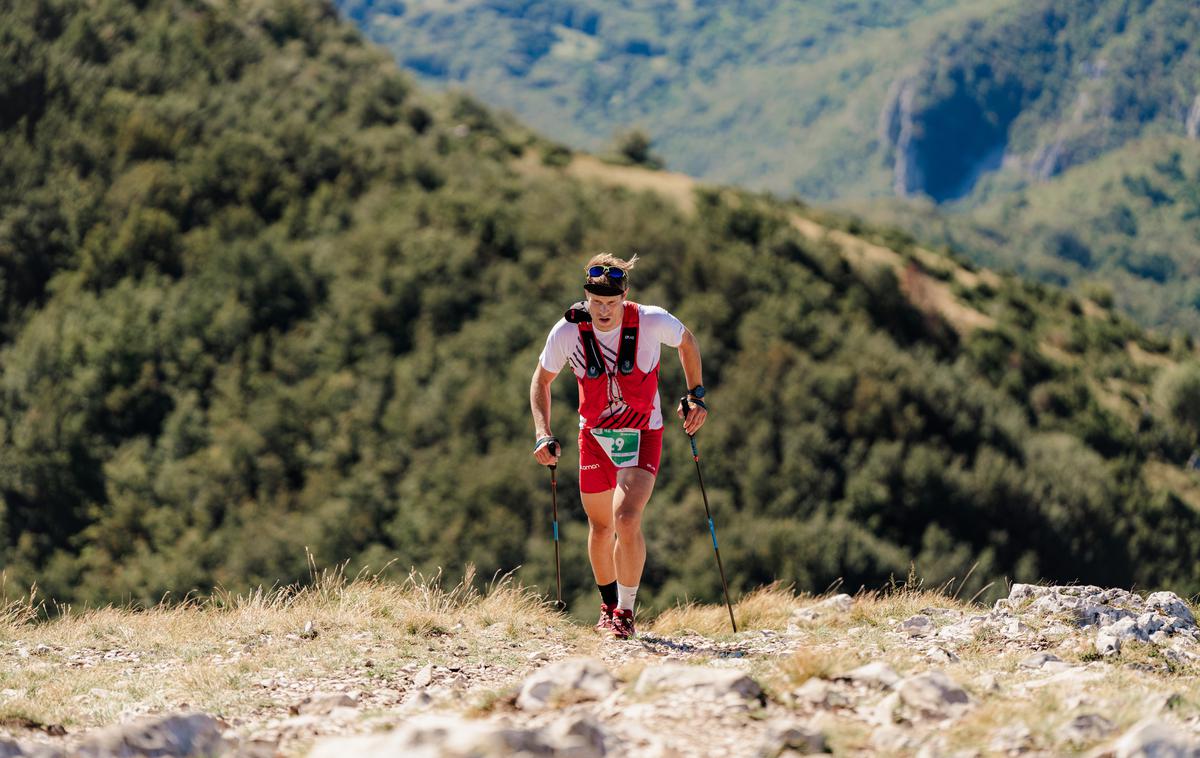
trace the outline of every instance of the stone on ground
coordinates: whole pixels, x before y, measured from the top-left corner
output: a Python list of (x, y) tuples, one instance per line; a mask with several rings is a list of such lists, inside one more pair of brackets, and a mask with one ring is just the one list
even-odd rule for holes
[(908, 677), (897, 683), (896, 691), (902, 704), (928, 718), (944, 719), (958, 716), (971, 704), (967, 692), (941, 671), (931, 671)]
[(603, 699), (617, 689), (617, 682), (601, 661), (588, 658), (575, 658), (548, 664), (527, 677), (521, 687), (516, 703), (519, 708), (528, 711), (538, 711), (553, 707), (556, 703)]
[(657, 692), (687, 691), (689, 695), (717, 699), (733, 696), (745, 700), (763, 700), (763, 690), (751, 677), (737, 670), (708, 668), (681, 664), (666, 664), (647, 668), (641, 673), (634, 687), (635, 693), (642, 695)]

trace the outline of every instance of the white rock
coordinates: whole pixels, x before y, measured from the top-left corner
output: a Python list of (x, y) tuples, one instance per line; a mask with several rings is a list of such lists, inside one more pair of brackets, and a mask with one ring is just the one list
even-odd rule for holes
[(828, 598), (820, 602), (817, 607), (827, 610), (843, 613), (849, 612), (853, 606), (853, 598), (846, 594), (839, 594)]
[(900, 624), (900, 629), (912, 637), (928, 635), (934, 631), (934, 626), (932, 620), (927, 616), (918, 614), (907, 619)]
[(870, 746), (882, 754), (895, 754), (910, 750), (915, 747), (915, 743), (911, 736), (903, 729), (890, 725), (885, 725), (875, 729), (870, 738)]
[(1017, 754), (1029, 751), (1035, 746), (1031, 731), (1023, 725), (1015, 724), (1001, 728), (994, 733), (989, 744), (989, 750), (1003, 754)]
[(1135, 640), (1145, 642), (1149, 640), (1148, 635), (1139, 627), (1137, 619), (1132, 617), (1125, 617), (1104, 628), (1104, 631), (1115, 636), (1122, 641)]
[(1014, 618), (1005, 621), (1001, 626), (1001, 630), (1008, 638), (1028, 636), (1032, 633), (1033, 629), (1018, 619)]
[(1120, 638), (1107, 630), (1102, 630), (1097, 635), (1095, 641), (1095, 647), (1097, 652), (1104, 656), (1110, 656), (1119, 654), (1121, 647)]
[(521, 710), (538, 711), (551, 707), (556, 699), (572, 702), (603, 699), (617, 688), (617, 682), (601, 661), (587, 658), (573, 658), (546, 665), (526, 678), (521, 687), (516, 703)]
[(576, 716), (559, 720), (546, 729), (544, 734), (555, 746), (557, 755), (566, 758), (601, 758), (608, 753), (608, 743), (612, 741), (601, 726), (591, 718), (586, 716)]
[(316, 741), (308, 758), (342, 758), (349, 755), (358, 758), (382, 758), (386, 756), (404, 756), (408, 758), (495, 758), (517, 754), (538, 755), (553, 755), (556, 746), (548, 738), (537, 730), (510, 728), (500, 725), (441, 715), (431, 715), (411, 719), (392, 732), (364, 737), (347, 737), (327, 738)]
[(887, 726), (895, 724), (897, 712), (901, 704), (900, 696), (897, 693), (893, 692), (882, 699), (875, 707), (868, 720), (873, 723)]
[(432, 664), (427, 664), (416, 673), (413, 678), (413, 686), (421, 688), (426, 687), (431, 684), (433, 676), (433, 668)]
[(1059, 730), (1058, 736), (1061, 741), (1078, 746), (1082, 746), (1104, 739), (1115, 730), (1114, 724), (1108, 719), (1100, 715), (1092, 713), (1077, 715)]
[(899, 674), (889, 665), (882, 661), (873, 661), (848, 672), (838, 678), (879, 688), (890, 689), (900, 680)]
[(340, 707), (354, 708), (357, 704), (357, 700), (344, 693), (319, 693), (308, 697), (292, 708), (294, 713), (309, 715), (325, 715)]
[(803, 725), (777, 722), (768, 726), (759, 754), (765, 758), (776, 758), (784, 754), (793, 755), (798, 753), (803, 755), (824, 753), (828, 751), (825, 738), (821, 732), (810, 729)]
[(1200, 742), (1174, 726), (1154, 719), (1147, 719), (1136, 724), (1123, 734), (1114, 746), (1113, 752), (1116, 758), (1200, 758)]
[(645, 668), (634, 685), (634, 692), (641, 695), (660, 692), (686, 691), (691, 695), (707, 696), (719, 699), (732, 695), (744, 700), (761, 700), (764, 694), (758, 683), (744, 673), (736, 670), (726, 670), (679, 664), (667, 664)]
[(960, 658), (956, 654), (949, 650), (940, 646), (936, 646), (929, 649), (926, 653), (926, 658), (935, 663), (942, 663), (944, 664), (960, 662)]
[(1157, 610), (1165, 616), (1178, 620), (1188, 627), (1196, 628), (1196, 619), (1184, 601), (1173, 592), (1155, 592), (1146, 598), (1146, 605)]
[(896, 684), (896, 691), (902, 703), (927, 718), (951, 718), (961, 714), (970, 704), (969, 694), (941, 671), (932, 671), (905, 678)]
[(799, 701), (808, 703), (823, 708), (847, 707), (851, 704), (850, 699), (845, 693), (832, 683), (819, 678), (815, 677), (810, 679), (793, 691), (793, 696)]
[(149, 755), (167, 757), (222, 755), (231, 748), (222, 737), (222, 724), (216, 719), (204, 713), (189, 713), (141, 719), (127, 724), (116, 725), (89, 736), (72, 751), (72, 755), (100, 758)]

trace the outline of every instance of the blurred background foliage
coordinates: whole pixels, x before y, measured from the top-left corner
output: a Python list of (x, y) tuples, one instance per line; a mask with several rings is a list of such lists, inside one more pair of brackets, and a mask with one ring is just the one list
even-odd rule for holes
[[(661, 197), (579, 180), (563, 169), (571, 153), (463, 95), (423, 93), (327, 5), (298, 0), (225, 3), (200, 0), (17, 0), (0, 27), (0, 293), (0, 560), (8, 582), (63, 601), (156, 603), (162, 596), (298, 582), (308, 576), (307, 547), (318, 564), (457, 575), (471, 562), (483, 577), (518, 569), (522, 582), (553, 587), (549, 476), (533, 462), (527, 385), (548, 329), (580, 292), (580, 266), (595, 250), (642, 254), (633, 297), (670, 308), (699, 336), (714, 415), (698, 440), (733, 593), (778, 580), (812, 591), (880, 585), (915, 568), (931, 584), (954, 580), (964, 597), (1001, 595), (1004, 581), (1048, 579), (1200, 592), (1200, 505), (1181, 466), (1194, 444), (1195, 420), (1176, 412), (1195, 391), (1196, 354), (1189, 338), (1152, 335), (1093, 300), (1007, 276), (952, 277), (954, 296), (994, 321), (993, 327), (961, 331), (904, 294), (892, 268), (852, 266), (841, 242), (802, 236), (791, 220), (805, 214), (895, 248), (909, 261), (906, 276), (945, 280), (972, 267), (946, 256), (941, 270), (924, 269), (908, 236), (730, 188), (699, 191), (693, 216)], [(720, 596), (686, 436), (672, 424), (646, 529), (650, 555), (642, 596), (651, 607)], [(594, 607), (571, 443), (560, 473), (565, 585), (577, 611)], [(571, 441), (575, 390), (565, 377), (555, 387), (554, 430)], [(664, 353), (664, 403), (684, 388), (682, 373), (670, 350)]]

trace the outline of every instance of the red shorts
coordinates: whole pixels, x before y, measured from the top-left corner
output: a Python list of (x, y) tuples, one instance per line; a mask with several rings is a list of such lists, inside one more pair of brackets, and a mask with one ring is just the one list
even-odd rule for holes
[[(579, 487), (581, 492), (589, 494), (615, 489), (617, 481), (618, 468), (608, 456), (589, 430), (581, 430), (579, 436), (579, 448), (580, 466)], [(635, 467), (657, 475), (661, 457), (663, 428), (652, 430), (641, 430), (638, 462)]]

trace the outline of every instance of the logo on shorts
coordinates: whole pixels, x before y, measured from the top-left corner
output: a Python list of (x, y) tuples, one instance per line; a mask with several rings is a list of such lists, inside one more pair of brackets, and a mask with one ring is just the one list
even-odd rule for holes
[(600, 468), (600, 464), (591, 464), (587, 465), (581, 465), (579, 470), (594, 470)]
[(656, 467), (652, 464), (646, 464), (645, 467), (648, 470), (652, 472), (656, 471)]

